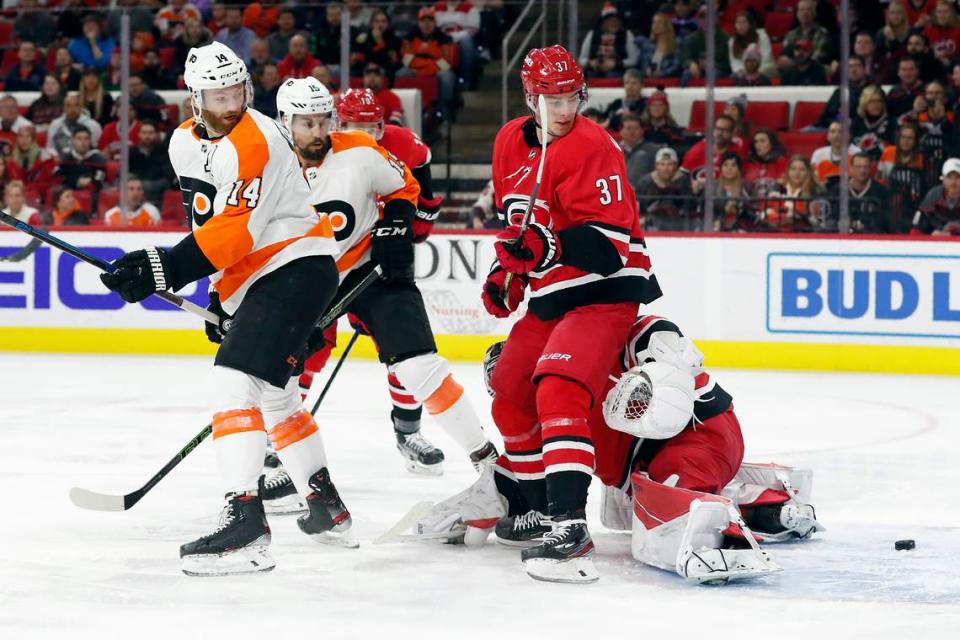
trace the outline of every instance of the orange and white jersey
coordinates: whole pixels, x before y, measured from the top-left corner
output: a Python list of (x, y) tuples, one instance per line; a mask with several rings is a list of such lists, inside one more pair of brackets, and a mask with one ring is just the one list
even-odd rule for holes
[(362, 131), (340, 131), (329, 134), (330, 148), (319, 167), (308, 167), (304, 172), (311, 189), (310, 202), (321, 215), (325, 214), (329, 217), (340, 251), (337, 265), (342, 281), (350, 271), (368, 262), (372, 228), (381, 216), (381, 205), (396, 199), (406, 200), (416, 207), (420, 189), (409, 168), (376, 142), (372, 137)]
[(159, 225), (161, 222), (161, 216), (159, 211), (152, 203), (146, 202), (129, 215), (124, 215), (119, 206), (115, 206), (104, 213), (104, 224), (108, 226), (125, 226), (142, 227)]
[(236, 311), (249, 287), (260, 278), (299, 258), (316, 255), (336, 255), (338, 251), (329, 218), (318, 214), (311, 204), (310, 191), (291, 143), (279, 123), (255, 110), (248, 108), (228, 136), (214, 139), (202, 138), (192, 119), (183, 123), (173, 132), (169, 148), (170, 161), (180, 181), (183, 202), (192, 224), (194, 237), (202, 253), (218, 271), (212, 279), (225, 311), (231, 314)]

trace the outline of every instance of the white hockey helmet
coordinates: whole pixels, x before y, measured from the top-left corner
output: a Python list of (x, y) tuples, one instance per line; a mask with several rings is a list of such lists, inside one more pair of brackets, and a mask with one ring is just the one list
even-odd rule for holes
[(184, 74), (184, 82), (193, 97), (193, 114), (196, 121), (204, 125), (201, 114), (203, 106), (203, 91), (229, 87), (244, 83), (246, 92), (245, 108), (252, 102), (253, 94), (251, 79), (245, 64), (229, 47), (219, 42), (215, 41), (203, 46), (191, 48), (187, 56)]
[(292, 132), (292, 120), (294, 115), (313, 115), (322, 114), (332, 118), (334, 111), (334, 100), (328, 89), (318, 80), (312, 77), (308, 77), (300, 79), (289, 79), (283, 82), (278, 91), (276, 102), (278, 118), (288, 132)]

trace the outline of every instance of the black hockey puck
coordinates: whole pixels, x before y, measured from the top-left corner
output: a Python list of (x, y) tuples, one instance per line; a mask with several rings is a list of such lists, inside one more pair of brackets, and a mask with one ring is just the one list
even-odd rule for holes
[(895, 549), (899, 551), (900, 550), (913, 550), (915, 547), (915, 541), (910, 539), (905, 540), (899, 540), (895, 542)]

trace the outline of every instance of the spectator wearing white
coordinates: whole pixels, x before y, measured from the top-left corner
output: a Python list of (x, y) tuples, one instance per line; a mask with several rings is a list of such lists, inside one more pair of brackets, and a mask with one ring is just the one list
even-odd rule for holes
[(43, 223), (42, 216), (38, 209), (30, 206), (26, 203), (24, 188), (24, 183), (19, 180), (13, 180), (5, 185), (3, 195), (3, 202), (6, 213), (19, 220), (28, 224), (36, 226)]
[(350, 20), (350, 26), (356, 29), (363, 29), (367, 27), (372, 16), (373, 9), (365, 4), (364, 0), (344, 0), (344, 9), (349, 12)]
[(33, 127), (33, 123), (19, 113), (17, 100), (11, 94), (5, 94), (0, 100), (0, 138), (4, 137), (4, 134), (8, 134), (13, 137), (24, 127)]
[(243, 9), (238, 7), (229, 7), (226, 11), (224, 28), (219, 31), (215, 39), (233, 50), (249, 68), (251, 56), (251, 48), (256, 36), (253, 31), (243, 26)]
[(749, 46), (754, 45), (758, 48), (760, 55), (760, 73), (768, 77), (777, 77), (776, 64), (773, 57), (771, 41), (765, 30), (757, 27), (752, 14), (747, 11), (742, 11), (737, 14), (734, 24), (734, 32), (728, 44), (730, 67), (733, 74), (738, 74), (744, 70), (744, 54)]
[(598, 26), (586, 34), (580, 50), (579, 63), (588, 77), (621, 77), (625, 68), (636, 66), (639, 54), (639, 50), (635, 43), (635, 35), (625, 28), (617, 9), (612, 3), (608, 2), (603, 5)]
[(82, 99), (78, 93), (69, 93), (64, 100), (63, 115), (53, 120), (48, 131), (47, 147), (50, 152), (58, 156), (68, 153), (72, 150), (72, 138), (75, 131), (80, 127), (85, 127), (90, 133), (92, 145), (96, 147), (102, 132), (101, 125), (82, 109)]
[[(810, 163), (815, 173), (817, 181), (822, 184), (826, 184), (827, 180), (839, 176), (842, 157), (842, 128), (840, 122), (836, 121), (830, 124), (827, 133), (828, 145), (819, 148), (814, 151), (811, 157)], [(850, 143), (848, 147), (848, 156), (852, 156), (862, 151), (857, 145)]]
[(146, 201), (146, 197), (142, 182), (137, 176), (131, 176), (127, 181), (126, 187), (127, 209), (123, 209), (118, 205), (104, 212), (104, 224), (108, 226), (121, 227), (141, 227), (156, 226), (162, 223), (159, 210), (152, 204)]

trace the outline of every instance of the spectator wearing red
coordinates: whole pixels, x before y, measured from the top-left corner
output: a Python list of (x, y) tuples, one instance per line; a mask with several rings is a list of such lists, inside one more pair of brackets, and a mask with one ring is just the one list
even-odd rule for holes
[(20, 180), (12, 180), (3, 187), (3, 201), (5, 212), (18, 220), (34, 226), (39, 226), (43, 224), (42, 216), (39, 210), (27, 204), (25, 194), (24, 183)]
[(437, 29), (434, 9), (428, 7), (420, 10), (418, 14), (418, 29), (407, 39), (403, 41), (401, 52), (404, 67), (398, 70), (397, 75), (407, 77), (436, 77), (439, 83), (440, 107), (445, 118), (449, 119), (452, 114), (457, 82), (456, 70), (459, 59), (459, 52), (451, 38)]
[[(73, 56), (67, 48), (62, 47), (56, 50), (55, 56), (54, 69), (49, 72), (54, 75), (62, 88), (60, 92), (74, 91), (78, 91), (81, 78), (81, 72), (76, 68)], [(120, 52), (115, 52), (118, 56)]]
[(313, 68), (320, 62), (309, 53), (307, 40), (305, 36), (301, 34), (296, 34), (289, 40), (289, 53), (277, 66), (282, 80), (286, 80), (290, 78), (301, 79), (309, 76)]
[(385, 72), (378, 64), (369, 64), (364, 68), (363, 79), (363, 88), (369, 89), (373, 92), (375, 100), (383, 109), (387, 123), (405, 126), (405, 118), (402, 104), (398, 96), (386, 86)]
[(37, 142), (34, 127), (23, 127), (17, 132), (15, 144), (7, 161), (7, 169), (12, 179), (22, 180), (34, 187), (40, 189), (48, 187), (52, 181), (54, 172), (56, 168), (56, 158), (45, 149), (41, 148)]
[(479, 9), (473, 3), (465, 1), (451, 2), (441, 1), (434, 4), (435, 13), (438, 29), (449, 36), (458, 47), (459, 59), (458, 70), (460, 76), (464, 78), (468, 86), (473, 88), (479, 72), (479, 52), (475, 41), (481, 26), (481, 18)]
[(140, 178), (147, 199), (156, 204), (162, 204), (163, 196), (165, 191), (174, 187), (176, 178), (163, 144), (163, 135), (156, 123), (147, 119), (140, 124), (137, 134), (137, 143), (130, 148), (129, 155), (129, 164), (131, 172)]
[(243, 22), (244, 26), (251, 30), (260, 38), (265, 38), (276, 27), (281, 9), (277, 0), (264, 0), (249, 3), (243, 11)]
[(364, 68), (371, 63), (383, 68), (388, 78), (392, 79), (400, 65), (400, 53), (402, 46), (402, 42), (394, 33), (390, 26), (389, 18), (383, 10), (377, 9), (373, 13), (368, 27), (358, 34), (354, 40), (353, 50), (359, 64)]
[(821, 224), (821, 215), (826, 212), (822, 202), (812, 199), (825, 193), (820, 185), (816, 182), (813, 171), (807, 159), (796, 154), (790, 159), (788, 167), (780, 186), (767, 202), (768, 206), (763, 215), (763, 225), (771, 229), (787, 232), (811, 231)]
[(18, 62), (6, 76), (4, 84), (7, 91), (39, 91), (45, 74), (43, 67), (37, 61), (37, 50), (34, 42), (24, 41), (18, 46)]
[(118, 205), (104, 212), (103, 223), (108, 226), (119, 227), (149, 227), (161, 224), (161, 215), (156, 206), (146, 200), (144, 186), (140, 178), (135, 175), (128, 178), (126, 188), (127, 209), (123, 209)]
[(931, 22), (923, 30), (923, 34), (928, 39), (933, 55), (944, 67), (948, 67), (952, 61), (960, 52), (960, 20), (956, 13), (953, 3), (947, 0), (940, 0), (936, 3)]
[(760, 198), (764, 197), (775, 190), (775, 186), (782, 178), (787, 169), (788, 164), (786, 151), (780, 142), (776, 133), (772, 129), (763, 128), (757, 130), (751, 137), (750, 148), (744, 167), (744, 176), (753, 195)]
[(110, 92), (105, 90), (99, 74), (94, 68), (88, 68), (84, 70), (79, 91), (82, 108), (86, 110), (89, 115), (102, 126), (114, 119), (114, 100)]
[(75, 197), (74, 189), (64, 186), (59, 186), (53, 190), (53, 208), (51, 212), (52, 224), (58, 226), (84, 226), (90, 224), (89, 216), (89, 212), (84, 209)]
[(892, 0), (887, 7), (885, 14), (885, 25), (874, 37), (877, 47), (877, 53), (881, 58), (881, 65), (886, 68), (895, 67), (897, 62), (906, 52), (907, 41), (912, 32), (906, 9), (900, 0)]
[(296, 27), (296, 16), (295, 11), (291, 8), (284, 8), (279, 11), (277, 19), (277, 29), (268, 35), (266, 38), (271, 58), (274, 62), (278, 62), (284, 58), (289, 52), (289, 41), (298, 31)]
[(182, 33), (185, 21), (189, 19), (202, 20), (201, 12), (196, 6), (183, 0), (170, 0), (169, 4), (162, 8), (157, 14), (154, 23), (157, 30), (163, 39), (169, 42), (177, 38)]
[[(714, 174), (718, 174), (722, 157), (725, 152), (732, 151), (742, 158), (745, 156), (745, 142), (734, 135), (734, 121), (729, 115), (720, 115), (716, 120), (713, 131), (714, 137)], [(706, 161), (706, 140), (704, 139), (692, 146), (684, 156), (682, 166), (685, 171), (689, 174), (695, 191), (702, 189), (704, 178), (703, 172)]]
[(923, 83), (920, 79), (918, 62), (911, 57), (907, 56), (900, 59), (897, 72), (899, 83), (891, 88), (887, 96), (887, 109), (890, 115), (891, 119), (895, 120), (904, 114), (910, 112), (913, 108), (915, 99), (923, 94)]
[[(97, 145), (101, 152), (105, 155), (108, 160), (115, 160), (119, 158), (121, 147), (119, 128), (119, 120), (113, 120), (106, 125)], [(139, 138), (139, 131), (142, 123), (136, 118), (136, 112), (130, 108), (128, 141), (130, 145), (135, 145)]]
[(52, 121), (61, 115), (63, 111), (63, 96), (60, 83), (55, 76), (47, 74), (44, 79), (39, 97), (29, 106), (26, 117), (41, 131), (46, 131)]
[(938, 0), (902, 0), (908, 22), (913, 28), (922, 29), (931, 23)]
[(2, 155), (7, 155), (15, 143), (18, 132), (24, 128), (33, 128), (33, 123), (19, 114), (18, 104), (16, 99), (12, 95), (6, 94), (0, 100), (0, 145), (2, 145)]
[(106, 159), (100, 151), (93, 146), (89, 130), (81, 126), (74, 129), (71, 147), (69, 151), (60, 155), (55, 176), (62, 178), (64, 185), (72, 189), (84, 189), (93, 192), (99, 191), (105, 178), (106, 164)]
[(227, 3), (223, 2), (214, 2), (211, 7), (211, 15), (206, 24), (207, 29), (215, 36), (222, 29), (226, 27), (226, 15)]
[(941, 184), (934, 187), (927, 193), (918, 208), (912, 222), (911, 233), (938, 236), (960, 236), (960, 159), (950, 158), (944, 164), (941, 171)]
[(661, 90), (657, 90), (648, 98), (640, 116), (645, 132), (646, 140), (660, 144), (672, 146), (677, 146), (683, 142), (683, 130), (674, 119), (670, 112), (669, 101), (666, 94)]

